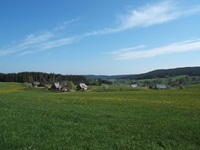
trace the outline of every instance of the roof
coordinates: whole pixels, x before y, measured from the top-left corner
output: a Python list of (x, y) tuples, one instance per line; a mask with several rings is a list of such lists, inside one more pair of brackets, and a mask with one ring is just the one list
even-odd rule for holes
[(84, 83), (80, 83), (79, 85), (86, 86), (88, 86)]
[(81, 83), (78, 85), (82, 88), (87, 88), (87, 85), (85, 83)]
[(56, 86), (54, 87), (59, 88), (60, 85), (59, 82), (57, 82), (53, 84)]
[(157, 84), (156, 87), (158, 89), (166, 89), (168, 87), (164, 84)]
[(138, 87), (138, 84), (131, 84), (131, 87), (135, 88), (133, 87)]
[(40, 82), (36, 81), (31, 84), (35, 85), (40, 85)]
[(52, 84), (56, 87), (55, 88), (68, 87), (70, 86), (68, 85), (70, 85), (68, 81), (64, 81), (60, 82), (57, 82)]

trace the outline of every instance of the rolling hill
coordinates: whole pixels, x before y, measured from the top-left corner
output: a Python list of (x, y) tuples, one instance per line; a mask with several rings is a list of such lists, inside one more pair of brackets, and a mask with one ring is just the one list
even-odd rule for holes
[(116, 75), (112, 76), (100, 75), (85, 75), (85, 76), (87, 80), (102, 79), (144, 79), (159, 78), (172, 77), (182, 75), (196, 76), (200, 76), (200, 67), (185, 67), (183, 68), (164, 69), (160, 69), (145, 73), (141, 74), (137, 74), (123, 75)]

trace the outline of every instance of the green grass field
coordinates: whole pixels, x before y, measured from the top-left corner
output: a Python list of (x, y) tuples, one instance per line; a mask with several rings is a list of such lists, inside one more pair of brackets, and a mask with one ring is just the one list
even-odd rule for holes
[(109, 88), (107, 91), (100, 90), (84, 92), (76, 92), (56, 93), (43, 89), (26, 89), (19, 83), (0, 83), (0, 150), (46, 150), (87, 149), (96, 150), (94, 149), (107, 150), (136, 149), (141, 150), (145, 149), (160, 150), (164, 149), (185, 150), (196, 150), (200, 149), (200, 85), (193, 85), (183, 90), (179, 90), (169, 91), (171, 90), (161, 91), (144, 89), (126, 90), (122, 90), (119, 86), (116, 91)]

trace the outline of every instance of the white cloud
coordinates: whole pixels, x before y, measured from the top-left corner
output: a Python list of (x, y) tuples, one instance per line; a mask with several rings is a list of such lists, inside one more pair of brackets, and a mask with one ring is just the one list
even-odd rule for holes
[(9, 49), (2, 49), (4, 50), (0, 50), (0, 56), (8, 55), (13, 53), (13, 50)]
[(52, 32), (45, 32), (43, 33), (35, 34), (31, 34), (26, 37), (22, 44), (26, 45), (35, 44), (45, 41), (53, 37), (54, 36)]
[(6, 55), (23, 53), (24, 54), (33, 54), (33, 53), (54, 48), (55, 47), (63, 46), (77, 41), (90, 36), (95, 36), (105, 34), (112, 34), (139, 27), (147, 27), (155, 25), (169, 22), (183, 16), (187, 15), (191, 15), (200, 12), (199, 6), (192, 7), (187, 9), (184, 9), (179, 6), (173, 1), (161, 1), (163, 2), (153, 3), (144, 6), (137, 9), (130, 9), (124, 14), (118, 15), (117, 19), (119, 23), (118, 26), (111, 28), (105, 28), (100, 30), (96, 30), (70, 37), (59, 37), (57, 36), (60, 31), (65, 29), (72, 23), (80, 19), (78, 18), (72, 19), (59, 24), (54, 28), (50, 31), (42, 32), (37, 33), (28, 35), (24, 40), (7, 48), (0, 49), (0, 56)]
[(19, 53), (19, 55), (32, 54), (33, 54), (33, 50), (30, 54), (30, 49), (36, 48), (38, 44), (42, 43), (43, 42), (47, 41), (55, 36), (54, 35), (54, 34), (50, 32), (44, 32), (40, 33), (32, 34), (29, 35), (23, 40), (17, 44), (14, 45), (6, 49), (2, 50), (0, 50), (0, 56), (12, 54), (17, 53)]
[(134, 48), (128, 48), (128, 51), (124, 51), (124, 49), (118, 50), (111, 53), (112, 55), (115, 59), (124, 60), (137, 59), (150, 57), (154, 57), (156, 56), (169, 54), (176, 53), (180, 53), (190, 51), (194, 51), (199, 50), (200, 52), (200, 39), (196, 40), (193, 40), (180, 42), (178, 43), (174, 43), (161, 47), (154, 48), (150, 49), (145, 49), (137, 50), (137, 49), (133, 47)]
[(19, 42), (17, 42), (11, 46), (8, 47), (3, 49), (0, 49), (0, 56), (4, 56), (12, 54), (16, 54), (17, 56), (21, 56), (31, 54), (33, 54), (37, 52), (65, 45), (73, 43), (75, 40), (76, 39), (71, 37), (69, 38), (57, 37), (57, 35), (58, 31), (63, 29), (71, 23), (79, 19), (77, 18), (78, 19), (73, 19), (69, 21), (67, 21), (54, 28), (52, 31), (48, 31), (40, 32), (32, 34), (29, 35)]
[(124, 14), (117, 15), (117, 19), (119, 23), (120, 24), (116, 27), (110, 28), (105, 28), (101, 30), (97, 30), (86, 33), (85, 36), (91, 36), (105, 34), (109, 34), (114, 33), (121, 32), (125, 30), (131, 29), (139, 27), (147, 27), (155, 25), (160, 24), (166, 23), (179, 18), (183, 16), (190, 15), (192, 15), (200, 12), (200, 7), (196, 6), (191, 8), (184, 8), (184, 9), (179, 6), (173, 1), (163, 1), (161, 2), (148, 4), (144, 6), (137, 9), (130, 9)]
[(116, 55), (120, 55), (122, 53), (126, 53), (131, 52), (131, 51), (140, 49), (146, 47), (145, 45), (140, 45), (135, 47), (129, 48), (125, 48), (115, 51), (114, 51), (108, 54)]
[(180, 13), (174, 3), (167, 1), (164, 2), (156, 3), (155, 4), (147, 5), (136, 10), (131, 10), (127, 13), (129, 14), (121, 15), (119, 17), (121, 21), (121, 27), (119, 27), (123, 30), (132, 28), (137, 27), (145, 27), (157, 24), (168, 22), (177, 18), (181, 15), (181, 11)]
[(34, 54), (34, 52), (32, 51), (24, 51), (20, 53), (16, 56), (22, 56), (30, 54)]
[(68, 26), (74, 22), (78, 21), (80, 18), (76, 18), (72, 19), (68, 21), (64, 21), (64, 22), (57, 25), (54, 29), (56, 31), (62, 30), (68, 27)]
[(74, 42), (75, 40), (76, 42), (76, 38), (64, 38), (62, 39), (54, 40), (46, 42), (47, 43), (43, 43), (38, 47), (42, 50), (45, 50), (61, 46), (70, 44)]

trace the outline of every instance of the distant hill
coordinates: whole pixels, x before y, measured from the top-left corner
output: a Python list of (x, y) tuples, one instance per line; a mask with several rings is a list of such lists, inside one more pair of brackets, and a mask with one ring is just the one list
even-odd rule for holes
[(119, 75), (112, 76), (100, 75), (101, 76), (95, 75), (87, 75), (85, 76), (87, 80), (102, 79), (144, 79), (159, 78), (163, 78), (176, 76), (183, 75), (196, 76), (200, 76), (200, 67), (185, 67), (183, 68), (166, 69), (153, 70), (155, 71), (153, 71), (141, 74)]
[(142, 79), (159, 78), (172, 77), (182, 75), (196, 76), (200, 76), (200, 67), (185, 67), (183, 68), (179, 68), (169, 69), (165, 69), (155, 70), (147, 73), (136, 75), (131, 76), (131, 75), (125, 77), (123, 78), (136, 79)]

